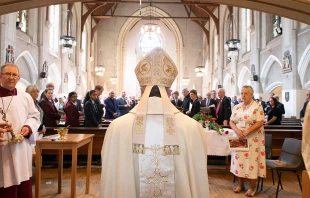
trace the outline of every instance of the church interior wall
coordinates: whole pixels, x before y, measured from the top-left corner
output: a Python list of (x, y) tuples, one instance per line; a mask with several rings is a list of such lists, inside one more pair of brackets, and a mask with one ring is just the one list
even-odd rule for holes
[[(57, 76), (52, 76), (52, 80), (56, 80), (55, 84), (59, 85), (55, 91), (55, 95), (66, 95), (70, 91), (79, 90), (79, 86), (75, 86), (76, 88), (73, 90), (73, 85), (68, 86), (68, 83), (64, 82), (65, 75), (71, 74), (69, 76), (70, 83), (74, 82), (75, 84), (78, 76), (82, 75), (87, 79), (95, 78), (92, 76), (87, 76), (86, 71), (82, 72), (80, 69), (79, 53), (80, 55), (80, 36), (78, 32), (80, 32), (80, 23), (81, 3), (75, 3), (72, 10), (74, 27), (73, 31), (77, 41), (77, 45), (71, 60), (68, 58), (68, 54), (61, 53), (62, 47), (58, 46), (58, 51), (52, 50), (49, 46), (49, 24), (46, 20), (46, 11), (47, 7), (32, 9), (28, 10), (28, 28), (26, 33), (16, 28), (16, 24), (17, 12), (16, 12), (1, 16), (2, 25), (1, 26), (1, 52), (0, 56), (1, 60), (1, 64), (5, 64), (5, 56), (7, 45), (12, 45), (14, 48), (14, 56), (19, 58), (15, 63), (20, 67), (21, 77), (26, 81), (37, 85), (41, 90), (45, 89), (45, 85), (48, 83), (48, 79), (41, 79), (38, 74), (43, 70), (43, 62), (46, 61), (49, 67), (54, 67), (49, 71), (58, 71)], [(61, 5), (59, 19), (59, 36), (64, 34), (66, 31), (65, 23), (67, 14), (67, 5)], [(88, 47), (87, 58), (87, 69), (91, 71), (91, 66), (90, 47)], [(88, 42), (87, 46), (90, 46), (90, 19), (87, 20)], [(30, 64), (30, 63), (24, 55), (27, 51), (28, 58), (35, 62)], [(79, 93), (80, 96), (85, 94)]]
[[(242, 85), (248, 82), (248, 75), (243, 75), (243, 79), (238, 77), (245, 66), (250, 70), (252, 64), (258, 65), (260, 71), (261, 71), (271, 55), (276, 57), (278, 61), (272, 64), (266, 78), (260, 78), (261, 72), (259, 74), (260, 89), (256, 88), (256, 95), (263, 96), (263, 100), (268, 100), (268, 91), (272, 91), (272, 85), (279, 81), (283, 83), (280, 99), (286, 106), (296, 106), (296, 110), (289, 111), (285, 116), (298, 116), (300, 107), (304, 100), (306, 89), (310, 87), (310, 76), (306, 74), (301, 82), (298, 66), (310, 43), (310, 26), (283, 17), (283, 34), (272, 39), (272, 15), (264, 13), (256, 14), (251, 46), (250, 52), (245, 52), (245, 33), (242, 29), (242, 11), (238, 8), (233, 9), (237, 19), (235, 20), (243, 47), (240, 51), (237, 60), (237, 72), (235, 85), (231, 85), (228, 78), (233, 72), (233, 64), (227, 60), (227, 52), (223, 48), (223, 43), (227, 38), (227, 25), (228, 21), (227, 6), (222, 5), (214, 13), (220, 19), (220, 32), (218, 39), (218, 52), (214, 50), (214, 39), (216, 38), (215, 27), (213, 20), (205, 25), (210, 32), (210, 43), (206, 46), (203, 32), (199, 26), (193, 22), (185, 19), (174, 19), (182, 35), (183, 53), (180, 59), (180, 79), (182, 79), (185, 66), (187, 67), (187, 75), (191, 79), (190, 84), (186, 87), (190, 89), (195, 87), (199, 93), (205, 94), (207, 90), (222, 85), (227, 89), (237, 85), (240, 94), (239, 79)], [(101, 84), (108, 90), (113, 89), (118, 90), (117, 95), (121, 89), (126, 89), (125, 82), (122, 84), (112, 85), (109, 79), (113, 72), (114, 66), (123, 61), (117, 52), (117, 40), (121, 29), (127, 18), (115, 18), (107, 20), (103, 23), (97, 32), (93, 43), (90, 43), (91, 24), (88, 18), (86, 26), (88, 39), (87, 50), (86, 71), (81, 71), (81, 48), (80, 44), (81, 38), (80, 28), (81, 3), (75, 3), (73, 9), (75, 32), (77, 43), (73, 57), (70, 61), (67, 55), (61, 53), (61, 46), (56, 53), (49, 48), (49, 30), (46, 24), (46, 7), (29, 10), (29, 17), (28, 32), (24, 33), (15, 27), (17, 12), (0, 16), (1, 22), (0, 29), (1, 33), (0, 48), (0, 56), (1, 64), (5, 63), (5, 53), (8, 45), (13, 45), (16, 58), (27, 50), (34, 61), (32, 65), (27, 62), (24, 56), (15, 61), (21, 68), (23, 79), (28, 82), (32, 82), (34, 73), (28, 69), (34, 67), (38, 74), (42, 71), (43, 62), (47, 61), (49, 66), (57, 67), (61, 77), (55, 79), (59, 85), (58, 95), (72, 91), (73, 82), (77, 83), (77, 79), (79, 75), (84, 80), (75, 88), (83, 96), (85, 91), (91, 89), (93, 84)], [(133, 68), (140, 58), (136, 53), (138, 46), (138, 30), (141, 24), (147, 21), (141, 21), (134, 32), (134, 28), (126, 37), (126, 42), (130, 41), (123, 50), (124, 54), (129, 61), (123, 62)], [(187, 16), (184, 7), (180, 5), (167, 5), (159, 4), (155, 9), (160, 9), (172, 16)], [(282, 74), (282, 61), (286, 50), (291, 52), (293, 59), (293, 72)], [(115, 15), (130, 15), (139, 9), (137, 4), (120, 4), (116, 10)], [(104, 77), (95, 77), (94, 66), (98, 63), (99, 49), (101, 49), (106, 70)], [(164, 46), (174, 60), (178, 62), (177, 41), (173, 44)], [(207, 67), (205, 77), (201, 78), (195, 77), (194, 67), (202, 63)], [(66, 16), (67, 5), (61, 5), (61, 19), (59, 33), (65, 33), (64, 20)], [(171, 34), (166, 34), (167, 28), (165, 24), (159, 23), (164, 32), (162, 37), (165, 42), (172, 39)], [(36, 77), (35, 83), (40, 89), (44, 89), (48, 80)], [(303, 65), (305, 73), (310, 73), (310, 63), (305, 61)], [(285, 92), (290, 92), (291, 101), (286, 103), (284, 97)], [(64, 82), (65, 73), (70, 74), (68, 83)], [(205, 51), (204, 60), (198, 51)], [(178, 85), (179, 92), (185, 86)]]

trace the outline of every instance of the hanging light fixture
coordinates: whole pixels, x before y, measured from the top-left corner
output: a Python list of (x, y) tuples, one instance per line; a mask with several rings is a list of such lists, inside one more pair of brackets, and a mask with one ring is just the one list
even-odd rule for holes
[(153, 23), (148, 23), (143, 25), (142, 24), (141, 31), (140, 29), (141, 34), (160, 34), (160, 28), (157, 24)]
[(110, 79), (111, 83), (113, 84), (117, 84), (117, 76), (111, 76)]
[(202, 77), (203, 76), (205, 71), (205, 67), (203, 66), (196, 66), (195, 70), (197, 78), (198, 77)]
[(60, 36), (60, 40), (59, 43), (62, 47), (62, 53), (67, 53), (69, 54), (73, 53), (73, 47), (77, 46), (76, 45), (76, 42), (75, 37), (72, 36), (72, 14), (70, 10), (68, 10), (67, 13), (67, 35)]
[(228, 28), (232, 31), (229, 31), (229, 38), (225, 43), (224, 47), (228, 52), (228, 57), (237, 57), (238, 55), (238, 50), (239, 50), (241, 46), (240, 45), (240, 39), (236, 38), (233, 38), (234, 28), (235, 27), (236, 29), (236, 24), (234, 22), (233, 15), (231, 15), (230, 27)]
[(150, 1), (150, 9), (149, 14), (150, 22), (143, 25), (142, 25), (140, 30), (141, 34), (160, 34), (161, 31), (159, 25), (152, 22), (152, 4)]
[[(195, 70), (197, 78), (198, 77), (202, 77), (204, 74), (205, 70), (205, 66), (203, 65), (199, 65), (197, 66), (196, 66)], [(197, 60), (199, 60), (201, 55), (202, 55), (201, 50), (199, 50), (199, 54), (197, 58)], [(204, 57), (201, 58), (203, 59), (202, 62), (204, 65)]]
[[(100, 48), (98, 60), (98, 63), (95, 67), (95, 72), (97, 76), (103, 76), (105, 71), (105, 66), (103, 64), (103, 58), (102, 53)], [(100, 62), (99, 64), (100, 60), (102, 60), (102, 61), (101, 65)]]

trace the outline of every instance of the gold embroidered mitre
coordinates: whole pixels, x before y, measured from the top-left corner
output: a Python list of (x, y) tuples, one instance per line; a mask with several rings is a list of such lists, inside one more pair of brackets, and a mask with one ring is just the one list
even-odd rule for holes
[(135, 117), (133, 127), (132, 139), (133, 145), (133, 153), (144, 153), (145, 149), (144, 145), (145, 143), (146, 123), (146, 119), (148, 104), (149, 95), (153, 86), (156, 85), (158, 86), (161, 96), (162, 102), (162, 106), (157, 108), (161, 108), (163, 112), (164, 144), (164, 153), (167, 155), (177, 155), (180, 153), (179, 148), (179, 143), (175, 120), (174, 112), (175, 108), (170, 101), (165, 88), (170, 88), (178, 73), (175, 65), (167, 53), (165, 53), (163, 49), (159, 48), (155, 48), (149, 53), (140, 61), (136, 67), (135, 72), (138, 80), (141, 87), (145, 85), (145, 89), (140, 101), (137, 105), (131, 112), (135, 112)]
[(138, 64), (135, 70), (136, 75), (139, 82), (140, 86), (155, 85), (167, 87), (171, 87), (172, 84), (176, 77), (178, 73), (176, 65), (174, 63), (169, 56), (163, 49), (159, 48), (156, 48), (151, 51), (143, 58), (141, 60)]

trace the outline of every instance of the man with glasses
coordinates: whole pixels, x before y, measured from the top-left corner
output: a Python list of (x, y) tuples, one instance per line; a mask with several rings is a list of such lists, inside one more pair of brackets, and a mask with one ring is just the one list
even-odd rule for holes
[[(15, 87), (19, 80), (19, 70), (17, 66), (13, 64), (6, 64), (1, 67), (0, 82), (1, 80), (0, 93), (0, 118), (2, 115), (2, 119), (0, 123), (1, 130), (0, 131), (0, 184), (0, 197), (17, 198), (21, 197), (26, 198), (32, 198), (32, 185), (31, 181), (32, 173), (32, 149), (31, 144), (34, 144), (34, 137), (40, 125), (40, 114), (36, 108), (30, 95), (24, 91), (17, 90)], [(13, 133), (17, 136), (23, 136), (24, 138), (22, 141), (16, 144), (10, 144), (9, 141), (12, 137), (11, 133)]]

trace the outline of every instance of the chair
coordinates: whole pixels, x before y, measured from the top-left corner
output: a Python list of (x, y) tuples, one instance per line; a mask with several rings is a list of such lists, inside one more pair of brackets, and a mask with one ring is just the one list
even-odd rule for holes
[(266, 160), (266, 166), (277, 171), (278, 177), (278, 183), (277, 187), (276, 198), (278, 197), (279, 186), (281, 185), (281, 189), (283, 189), (281, 178), (283, 170), (284, 171), (291, 171), (295, 173), (297, 177), (301, 191), (303, 189), (302, 188), (299, 176), (297, 172), (303, 168), (303, 161), (301, 153), (301, 147), (302, 141), (297, 139), (290, 138), (286, 138), (284, 141), (282, 148), (281, 154), (278, 160), (283, 164), (275, 163), (274, 164), (275, 160)]
[[(265, 153), (266, 159), (272, 159), (272, 134), (265, 134)], [(258, 177), (257, 190), (259, 189), (260, 181), (260, 180), (262, 181), (261, 186), (261, 191), (263, 190), (263, 186), (264, 178), (262, 178)], [(273, 169), (271, 169), (273, 184), (274, 186), (274, 178)]]

